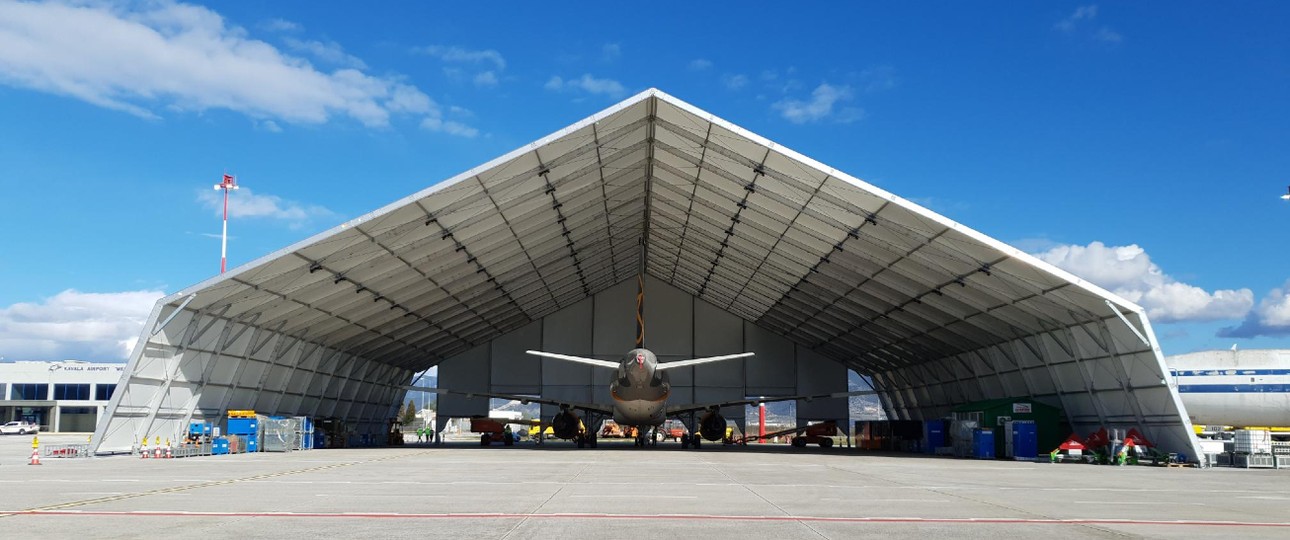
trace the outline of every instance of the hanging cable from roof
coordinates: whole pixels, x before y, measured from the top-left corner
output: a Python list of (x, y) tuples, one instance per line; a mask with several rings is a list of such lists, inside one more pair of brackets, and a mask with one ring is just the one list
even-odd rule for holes
[(645, 329), (643, 311), (644, 289), (643, 272), (638, 275), (638, 291), (636, 297), (636, 341), (635, 346), (638, 348), (644, 348), (644, 333)]

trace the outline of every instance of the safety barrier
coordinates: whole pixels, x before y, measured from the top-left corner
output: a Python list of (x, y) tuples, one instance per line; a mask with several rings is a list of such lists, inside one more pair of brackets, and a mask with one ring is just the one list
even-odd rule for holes
[(183, 444), (173, 447), (172, 454), (174, 458), (178, 458), (204, 456), (212, 455), (212, 445), (208, 443), (191, 443), (187, 444)]
[(80, 458), (91, 457), (91, 453), (88, 444), (80, 443), (82, 444), (60, 444), (44, 445), (42, 449), (44, 457), (55, 458)]

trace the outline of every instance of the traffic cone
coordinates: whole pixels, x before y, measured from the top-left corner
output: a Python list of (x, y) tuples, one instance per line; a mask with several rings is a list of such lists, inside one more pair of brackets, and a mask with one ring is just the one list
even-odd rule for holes
[(33, 447), (33, 451), (30, 460), (29, 465), (41, 465), (38, 450), (37, 448)]
[(141, 459), (149, 459), (149, 451), (147, 447), (147, 437), (144, 437), (141, 447)]
[(172, 452), (172, 448), (169, 439), (167, 439), (165, 448), (164, 459), (172, 459), (173, 457)]
[(162, 457), (162, 451), (160, 446), (158, 446), (154, 448), (154, 453), (153, 458), (156, 459), (161, 459)]

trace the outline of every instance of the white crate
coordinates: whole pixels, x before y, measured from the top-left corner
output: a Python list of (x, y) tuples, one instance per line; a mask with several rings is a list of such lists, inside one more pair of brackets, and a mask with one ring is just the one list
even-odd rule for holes
[(1265, 430), (1235, 430), (1233, 440), (1234, 446), (1233, 450), (1238, 453), (1255, 454), (1268, 454), (1272, 453), (1272, 442), (1270, 432)]
[(1240, 468), (1275, 468), (1274, 456), (1270, 454), (1257, 455), (1257, 454), (1246, 455), (1242, 454), (1237, 454), (1233, 456), (1233, 466)]

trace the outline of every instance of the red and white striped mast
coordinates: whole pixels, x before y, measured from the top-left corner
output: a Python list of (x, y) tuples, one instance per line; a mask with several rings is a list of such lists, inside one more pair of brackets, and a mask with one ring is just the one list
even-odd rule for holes
[(224, 174), (221, 183), (214, 186), (214, 189), (224, 191), (223, 211), (223, 226), (221, 252), (220, 274), (224, 274), (226, 270), (227, 248), (228, 210), (229, 191), (240, 189), (233, 175)]

